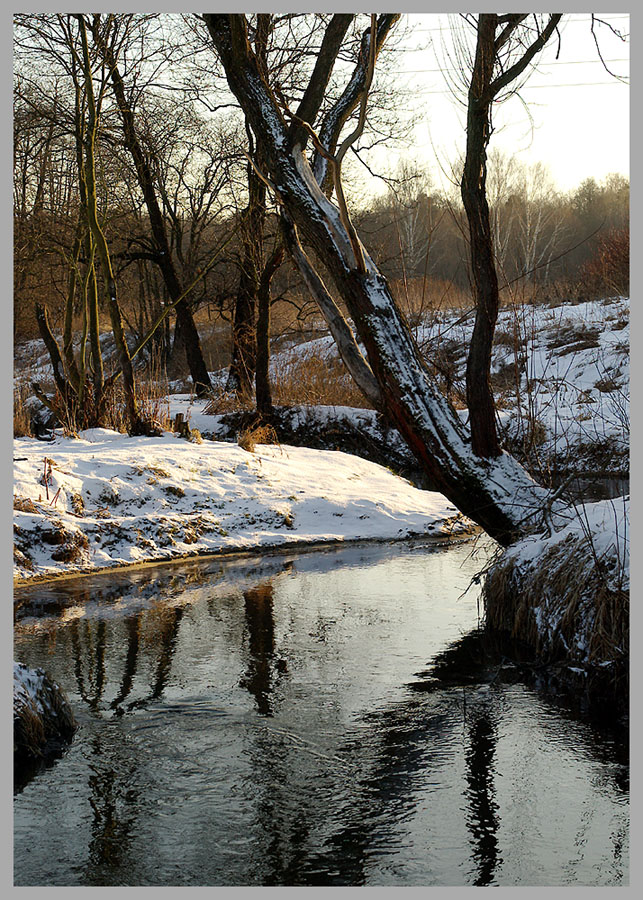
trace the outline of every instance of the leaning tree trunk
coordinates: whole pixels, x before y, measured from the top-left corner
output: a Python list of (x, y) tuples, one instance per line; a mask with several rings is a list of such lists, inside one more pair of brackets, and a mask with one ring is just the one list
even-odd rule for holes
[(246, 38), (244, 16), (207, 14), (204, 18), (225, 69), (228, 82), (248, 119), (257, 140), (261, 145), (269, 180), (278, 200), (319, 258), (323, 259), (350, 314), (367, 353), (368, 362), (380, 389), (383, 410), (401, 433), (435, 487), (505, 546), (539, 523), (551, 495), (537, 484), (513, 457), (505, 453), (495, 459), (482, 459), (473, 454), (469, 434), (430, 376), (415, 341), (396, 306), (387, 282), (361, 247), (362, 266), (356, 261), (354, 235), (349, 235), (338, 210), (323, 193), (298, 143), (291, 141), (292, 134), (260, 72)]

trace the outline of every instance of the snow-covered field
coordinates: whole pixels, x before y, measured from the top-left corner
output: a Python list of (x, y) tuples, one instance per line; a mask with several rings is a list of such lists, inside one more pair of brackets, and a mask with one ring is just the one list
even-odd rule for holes
[[(25, 578), (207, 552), (250, 549), (296, 542), (394, 538), (451, 528), (456, 509), (440, 495), (418, 490), (375, 464), (336, 452), (284, 446), (259, 446), (254, 454), (224, 441), (189, 442), (167, 432), (161, 438), (132, 438), (96, 428), (74, 440), (57, 433), (53, 444), (26, 438), (16, 439), (14, 452), (16, 552), (15, 576)], [(545, 458), (571, 459), (581, 470), (587, 467), (586, 447), (603, 453), (603, 466), (619, 471), (626, 469), (629, 440), (629, 301), (621, 297), (574, 305), (507, 307), (500, 311), (492, 369), (501, 378), (496, 387), (500, 421), (517, 438), (529, 420), (539, 422), (539, 450)], [(454, 388), (463, 388), (466, 350), (473, 322), (449, 310), (418, 329), (417, 337), (429, 360), (439, 350), (449, 356)], [(396, 431), (383, 433), (374, 411), (337, 407), (299, 408), (289, 411), (294, 424), (323, 433), (327, 422), (344, 417), (361, 433), (376, 437), (401, 458), (408, 452)], [(172, 418), (179, 412), (205, 436), (234, 438), (221, 424), (221, 416), (205, 415), (206, 401), (175, 393), (166, 400)], [(337, 352), (329, 336), (286, 348), (272, 359), (275, 372), (293, 368), (310, 353), (329, 359)], [(41, 342), (31, 341), (16, 353), (16, 381), (23, 379), (27, 362), (45, 379), (48, 365)], [(222, 373), (212, 373), (217, 385)], [(466, 420), (466, 408), (458, 412)]]
[(348, 454), (274, 445), (259, 445), (250, 453), (236, 444), (210, 441), (195, 444), (168, 432), (157, 438), (130, 437), (104, 429), (91, 429), (76, 439), (59, 436), (51, 444), (24, 437), (14, 442), (14, 492), (15, 576), (22, 579), (219, 551), (248, 550), (285, 544), (370, 539), (396, 539), (418, 534), (448, 534), (468, 531), (472, 527), (442, 495), (420, 490), (383, 467)]
[[(610, 448), (614, 457), (614, 470), (626, 471), (629, 436), (629, 298), (615, 297), (577, 304), (568, 303), (554, 307), (527, 305), (508, 306), (501, 309), (496, 327), (492, 361), (492, 378), (500, 423), (508, 437), (520, 442), (534, 422), (538, 455), (545, 464), (557, 460), (558, 467), (581, 470), (591, 464), (591, 448)], [(453, 386), (464, 395), (466, 353), (473, 327), (473, 316), (465, 320), (450, 311), (436, 317), (430, 325), (419, 328), (417, 336), (428, 360), (441, 349), (452, 369)]]
[[(617, 297), (577, 304), (507, 307), (500, 311), (493, 354), (492, 372), (500, 426), (514, 453), (521, 457), (524, 447), (528, 446), (527, 466), (583, 473), (593, 469), (626, 475), (629, 467), (629, 299)], [(432, 322), (417, 329), (417, 338), (430, 364), (438, 351), (442, 368), (446, 359), (451, 370), (452, 388), (464, 398), (466, 355), (474, 321), (471, 315), (464, 322), (460, 313), (450, 310), (435, 316)], [(168, 409), (173, 418), (179, 411), (204, 435), (219, 436), (228, 434), (221, 424), (221, 417), (202, 414), (207, 404), (185, 393), (168, 397)], [(290, 347), (272, 358), (274, 372), (296, 372), (298, 362), (313, 354), (326, 361), (338, 354), (330, 336)], [(314, 407), (305, 415), (300, 410), (297, 415), (317, 425), (332, 417), (348, 419), (376, 436), (380, 429), (374, 412), (337, 407), (326, 410)], [(392, 441), (398, 454), (408, 453), (401, 439), (392, 433), (387, 439)], [(219, 373), (212, 373), (213, 382), (222, 387), (226, 379)], [(469, 417), (465, 408), (457, 411), (465, 423)]]

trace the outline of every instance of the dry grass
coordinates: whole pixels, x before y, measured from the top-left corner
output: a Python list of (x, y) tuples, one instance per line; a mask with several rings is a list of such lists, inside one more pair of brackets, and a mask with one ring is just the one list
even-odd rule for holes
[(23, 437), (34, 437), (31, 425), (31, 415), (27, 405), (27, 401), (31, 393), (27, 383), (23, 381), (14, 389), (13, 402), (13, 434), (14, 438)]
[(233, 392), (227, 392), (225, 390), (215, 393), (204, 408), (203, 413), (207, 415), (217, 415), (245, 410), (249, 412), (255, 409), (255, 405), (254, 398), (246, 397), (238, 395)]
[[(308, 348), (296, 360), (285, 362), (280, 360), (272, 367), (270, 383), (273, 403), (277, 406), (316, 406), (321, 405), (369, 408), (370, 404), (355, 384), (340, 358), (336, 356), (329, 356), (313, 348)], [(254, 398), (240, 396), (220, 390), (214, 396), (203, 410), (208, 416), (243, 411), (252, 412), (255, 408)]]
[(70, 706), (64, 693), (45, 673), (43, 677), (39, 698), (41, 702), (42, 711), (37, 707), (36, 703), (29, 698), (14, 695), (13, 712), (14, 736), (14, 758), (16, 765), (31, 759), (41, 757), (49, 740), (69, 740), (77, 726)]
[[(53, 384), (36, 377), (27, 369), (21, 373), (23, 377), (19, 384), (14, 388), (13, 409), (14, 437), (33, 436), (32, 415), (27, 401), (34, 395), (30, 386), (32, 379), (40, 382), (52, 405), (57, 421), (65, 436), (76, 436), (78, 432), (95, 424), (96, 416), (93, 394), (89, 385), (83, 402), (70, 409)], [(144, 420), (152, 422), (165, 429), (171, 429), (168, 398), (169, 382), (164, 366), (158, 359), (154, 358), (138, 371), (136, 379), (136, 393), (140, 411)], [(120, 380), (108, 388), (101, 425), (122, 433), (127, 432), (126, 407), (124, 394)]]
[(599, 346), (599, 342), (600, 328), (596, 326), (591, 326), (581, 324), (577, 325), (566, 325), (559, 328), (555, 337), (548, 342), (548, 349), (560, 349), (559, 355), (566, 355), (588, 349), (594, 348)]
[(31, 514), (39, 512), (39, 511), (32, 499), (14, 495), (13, 502), (13, 509), (17, 511), (30, 513)]
[(607, 661), (626, 666), (629, 642), (629, 596), (626, 591), (609, 585), (601, 568), (594, 560), (586, 537), (570, 535), (566, 540), (550, 548), (531, 566), (519, 569), (510, 553), (495, 564), (487, 575), (482, 594), (485, 607), (487, 624), (493, 630), (506, 633), (531, 646), (544, 662), (562, 660), (595, 666)]
[(291, 363), (275, 367), (271, 381), (273, 402), (278, 405), (299, 405), (308, 406), (325, 405), (369, 408), (370, 406), (363, 394), (356, 386), (340, 358), (319, 353), (314, 350), (307, 350), (306, 354), (299, 357), (296, 364)]
[(240, 447), (248, 452), (253, 453), (257, 444), (280, 444), (275, 428), (271, 424), (260, 423), (242, 430), (238, 435), (237, 442)]
[(390, 282), (391, 291), (398, 305), (411, 325), (415, 326), (425, 319), (440, 311), (452, 309), (457, 310), (465, 310), (471, 308), (473, 304), (471, 292), (463, 289), (452, 282), (440, 279), (428, 278), (416, 278), (407, 280), (397, 279)]

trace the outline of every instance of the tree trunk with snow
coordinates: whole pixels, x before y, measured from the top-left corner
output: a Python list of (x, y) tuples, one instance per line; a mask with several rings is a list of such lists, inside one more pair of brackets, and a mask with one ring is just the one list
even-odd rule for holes
[(367, 355), (370, 370), (379, 387), (382, 407), (393, 424), (398, 428), (435, 487), (503, 544), (509, 544), (531, 527), (549, 496), (512, 457), (505, 453), (494, 459), (480, 459), (473, 452), (469, 436), (451, 406), (431, 380), (418, 348), (393, 299), (387, 282), (360, 244), (364, 272), (356, 259), (354, 236), (348, 233), (343, 217), (322, 191), (303, 153), (301, 137), (297, 138), (296, 126), (287, 123), (259, 69), (247, 39), (246, 21), (243, 15), (205, 14), (204, 18), (225, 69), (229, 85), (243, 109), (264, 154), (267, 176), (277, 199), (319, 259), (323, 259), (352, 318)]

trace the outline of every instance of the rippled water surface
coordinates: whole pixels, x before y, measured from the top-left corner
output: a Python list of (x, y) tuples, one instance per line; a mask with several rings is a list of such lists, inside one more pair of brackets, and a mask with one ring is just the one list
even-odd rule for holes
[(15, 659), (48, 670), (67, 692), (81, 727), (63, 757), (18, 787), (15, 799), (14, 878), (18, 885), (620, 885), (628, 878), (628, 780), (624, 742), (569, 714), (497, 667), (472, 665), (478, 616), (477, 586), (464, 593), (484, 562), (489, 543), (472, 556), (472, 543), (439, 548), (417, 544), (357, 547), (251, 560), (201, 561), (31, 587), (18, 592)]

